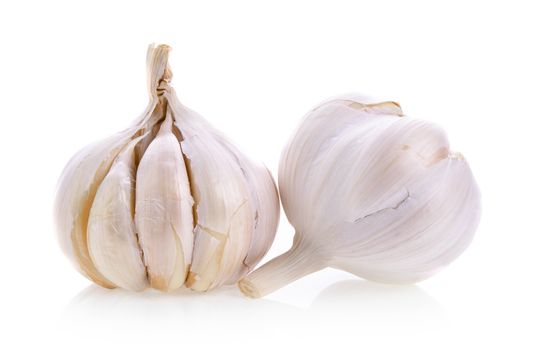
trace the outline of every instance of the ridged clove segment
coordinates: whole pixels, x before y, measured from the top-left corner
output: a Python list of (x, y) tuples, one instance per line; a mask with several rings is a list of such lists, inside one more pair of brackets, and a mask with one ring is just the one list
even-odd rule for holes
[(140, 162), (137, 174), (136, 193), (135, 221), (139, 237), (139, 243), (144, 253), (144, 262), (147, 268), (150, 283), (153, 288), (165, 291), (173, 290), (179, 288), (185, 280), (191, 260), (193, 239), (193, 217), (192, 208), (193, 204), (186, 167), (182, 156), (180, 144), (172, 132), (172, 117), (169, 112), (156, 137), (148, 147)]
[(76, 154), (67, 165), (60, 180), (55, 203), (55, 218), (59, 241), (63, 250), (79, 269), (81, 273), (95, 282), (107, 288), (115, 288), (114, 284), (102, 275), (91, 260), (87, 244), (87, 226), (91, 207), (98, 188), (111, 166), (115, 157), (128, 142), (134, 132), (123, 132), (98, 143), (88, 146)]
[(232, 145), (226, 142), (226, 149), (233, 155), (242, 171), (249, 189), (251, 196), (250, 208), (253, 213), (253, 228), (249, 247), (248, 247), (246, 256), (240, 268), (234, 271), (227, 283), (232, 284), (238, 281), (240, 277), (244, 276), (249, 273), (254, 266), (260, 261), (267, 252), (272, 244), (279, 220), (279, 201), (276, 187), (270, 173), (264, 166), (256, 164), (247, 159), (238, 156), (240, 152)]
[[(190, 127), (188, 121), (178, 119), (176, 123), (184, 138), (182, 144), (184, 155), (188, 159), (196, 203), (197, 224), (195, 230), (195, 237), (193, 258), (189, 276), (187, 280), (187, 286), (198, 291), (204, 291), (223, 284), (234, 272), (240, 268), (247, 254), (254, 225), (254, 209), (252, 205), (252, 197), (242, 170), (234, 157), (207, 131), (208, 126), (197, 128)], [(177, 115), (184, 115), (183, 111)]]
[(279, 217), (279, 203), (273, 179), (265, 168), (254, 163), (246, 157), (222, 135), (215, 130), (200, 116), (182, 105), (172, 91), (169, 98), (169, 107), (176, 116), (175, 125), (180, 132), (182, 151), (187, 162), (195, 205), (196, 221), (193, 259), (186, 285), (194, 290), (205, 291), (225, 284), (234, 283), (252, 268), (267, 251), (273, 240)]
[(88, 246), (91, 258), (97, 268), (103, 276), (117, 286), (131, 291), (143, 291), (148, 285), (145, 267), (142, 260), (142, 252), (139, 247), (134, 221), (135, 199), (135, 176), (136, 172), (135, 149), (140, 137), (129, 143), (129, 144), (118, 156), (99, 187), (91, 208), (88, 223)]

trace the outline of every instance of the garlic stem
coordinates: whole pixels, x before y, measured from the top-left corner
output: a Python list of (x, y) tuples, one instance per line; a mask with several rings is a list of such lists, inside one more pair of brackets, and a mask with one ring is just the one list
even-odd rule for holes
[(309, 246), (304, 244), (300, 241), (295, 243), (290, 250), (268, 262), (244, 278), (240, 280), (239, 285), (240, 290), (247, 296), (253, 298), (258, 298), (277, 290), (294, 281), (314, 272), (321, 270), (327, 266), (325, 262), (318, 255), (311, 252)]

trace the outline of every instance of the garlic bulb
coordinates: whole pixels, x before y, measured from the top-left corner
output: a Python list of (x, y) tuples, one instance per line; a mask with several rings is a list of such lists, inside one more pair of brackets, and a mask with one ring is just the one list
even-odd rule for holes
[(279, 177), (280, 195), (285, 212), (296, 232), (292, 249), (257, 269), (239, 283), (242, 292), (251, 297), (263, 296), (305, 275), (329, 266), (350, 272), (366, 279), (387, 283), (413, 283), (427, 278), (459, 256), (471, 241), (480, 217), (480, 193), (467, 163), (462, 155), (450, 151), (446, 135), (442, 129), (427, 122), (404, 117), (399, 104), (392, 102), (371, 103), (363, 98), (353, 97), (328, 101), (312, 110), (305, 118), (286, 147), (280, 161)]
[(279, 218), (279, 202), (275, 183), (266, 168), (251, 161), (200, 116), (181, 104), (169, 84), (172, 76), (168, 62), (169, 46), (152, 46), (148, 50), (147, 62), (150, 103), (142, 116), (128, 129), (83, 149), (72, 158), (64, 170), (59, 183), (55, 207), (55, 214), (60, 243), (63, 249), (86, 277), (107, 288), (119, 287), (130, 290), (140, 291), (150, 286), (161, 291), (175, 290), (184, 284), (194, 290), (203, 291), (222, 285), (234, 283), (256, 265), (272, 244)]

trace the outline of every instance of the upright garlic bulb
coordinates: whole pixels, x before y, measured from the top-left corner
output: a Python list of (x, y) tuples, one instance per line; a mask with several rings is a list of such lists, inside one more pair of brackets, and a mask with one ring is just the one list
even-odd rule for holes
[(328, 266), (344, 270), (367, 279), (387, 283), (412, 283), (427, 278), (459, 256), (471, 241), (480, 217), (480, 193), (467, 163), (461, 155), (450, 151), (446, 135), (441, 128), (426, 122), (404, 117), (399, 105), (393, 102), (371, 103), (360, 97), (334, 100), (320, 105), (307, 115), (286, 147), (280, 161), (279, 178), (280, 194), (285, 212), (296, 232), (293, 245), (289, 251), (267, 263), (239, 282), (240, 289), (248, 296), (259, 297), (269, 293), (300, 277)]
[(172, 73), (167, 62), (170, 47), (162, 45), (156, 47), (152, 45), (148, 51), (147, 61), (150, 102), (144, 113), (132, 127), (100, 142), (88, 146), (76, 154), (67, 165), (60, 179), (55, 206), (56, 220), (61, 246), (83, 274), (100, 285), (110, 288), (117, 287), (139, 291), (149, 286), (164, 291), (176, 290), (183, 284), (197, 291), (204, 291), (221, 285), (234, 283), (253, 268), (268, 250), (273, 240), (279, 219), (279, 202), (274, 181), (266, 168), (251, 161), (200, 116), (180, 103), (170, 83)]

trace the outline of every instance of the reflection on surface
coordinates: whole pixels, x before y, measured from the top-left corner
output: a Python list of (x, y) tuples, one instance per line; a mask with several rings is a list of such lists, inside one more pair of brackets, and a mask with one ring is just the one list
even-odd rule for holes
[(97, 320), (102, 318), (123, 320), (134, 323), (137, 318), (144, 322), (149, 321), (154, 324), (160, 323), (164, 324), (181, 322), (189, 324), (200, 321), (223, 319), (225, 323), (235, 319), (240, 319), (240, 315), (249, 315), (254, 313), (266, 315), (272, 315), (297, 312), (295, 307), (264, 299), (254, 300), (243, 297), (236, 287), (224, 287), (205, 293), (197, 293), (187, 290), (181, 290), (171, 293), (161, 293), (150, 289), (141, 293), (130, 292), (119, 289), (108, 290), (95, 285), (91, 285), (78, 294), (71, 302), (65, 311), (64, 317), (75, 319), (79, 317), (88, 320), (92, 319)]
[(419, 322), (423, 323), (444, 321), (444, 314), (439, 304), (420, 287), (413, 285), (398, 286), (381, 284), (355, 279), (338, 282), (324, 289), (313, 302), (309, 310), (323, 317), (328, 314), (332, 314), (337, 318), (343, 319), (352, 322), (357, 321), (367, 323), (376, 322), (380, 324), (389, 323)]
[[(93, 347), (109, 341), (125, 346), (129, 344), (152, 346), (156, 344), (180, 343), (186, 340), (191, 343), (204, 346), (236, 342), (251, 347), (270, 348), (279, 346), (281, 341), (284, 346), (332, 346), (364, 337), (375, 339), (393, 335), (400, 336), (409, 327), (426, 333), (445, 319), (438, 303), (418, 286), (388, 286), (354, 279), (338, 282), (324, 289), (313, 301), (309, 307), (303, 308), (267, 299), (249, 299), (242, 296), (235, 286), (204, 293), (184, 291), (168, 294), (151, 291), (136, 293), (119, 290), (107, 290), (94, 285), (83, 290), (73, 299), (64, 312), (59, 325), (67, 343), (83, 339)], [(323, 334), (329, 334), (325, 340)]]
[(142, 293), (130, 292), (118, 289), (108, 290), (93, 284), (80, 292), (70, 303), (64, 313), (64, 320), (75, 321), (80, 318), (86, 322), (117, 319), (133, 323), (137, 320), (163, 324), (183, 322), (189, 324), (200, 321), (223, 319), (224, 322), (239, 322), (246, 318), (260, 315), (263, 321), (267, 321), (271, 318), (288, 320), (302, 318), (311, 320), (329, 315), (348, 319), (368, 322), (369, 320), (392, 321), (443, 319), (443, 313), (438, 303), (419, 287), (413, 285), (407, 286), (395, 286), (379, 284), (355, 279), (338, 282), (324, 289), (307, 309), (268, 299), (249, 299), (242, 296), (236, 287), (227, 287), (204, 293), (196, 293), (186, 290), (166, 294), (150, 290)]

